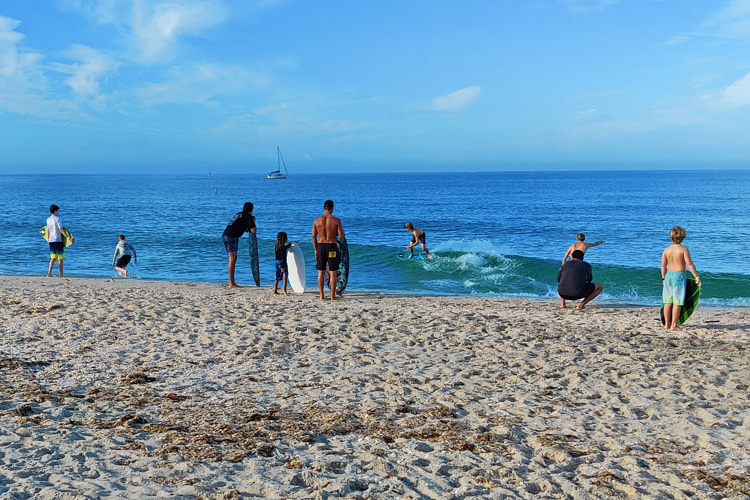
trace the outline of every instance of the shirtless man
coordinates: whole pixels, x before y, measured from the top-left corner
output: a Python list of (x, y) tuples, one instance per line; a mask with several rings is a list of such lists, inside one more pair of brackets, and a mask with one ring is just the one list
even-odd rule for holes
[(606, 241), (598, 241), (594, 243), (584, 243), (585, 237), (584, 233), (578, 233), (577, 238), (577, 242), (569, 247), (566, 253), (563, 258), (562, 263), (564, 265), (567, 259), (572, 255), (573, 251), (577, 250), (581, 250), (584, 255), (590, 247), (597, 246), (605, 242)]
[(661, 271), (663, 286), (663, 294), (665, 329), (677, 330), (681, 309), (684, 303), (686, 288), (686, 269), (689, 269), (695, 278), (697, 284), (700, 288), (701, 282), (690, 256), (689, 250), (681, 244), (686, 236), (686, 232), (684, 228), (677, 226), (670, 231), (670, 239), (674, 242), (663, 251), (661, 263)]
[(340, 261), (340, 256), (337, 248), (336, 241), (337, 236), (344, 240), (345, 234), (340, 219), (332, 215), (334, 204), (331, 200), (324, 201), (324, 214), (318, 217), (314, 222), (312, 230), (312, 240), (315, 251), (316, 259), (316, 268), (318, 271), (318, 283), (320, 295), (320, 300), (324, 299), (324, 291), (326, 264), (328, 264), (329, 272), (329, 280), (331, 291), (331, 301), (336, 300), (336, 286), (338, 278), (338, 269)]

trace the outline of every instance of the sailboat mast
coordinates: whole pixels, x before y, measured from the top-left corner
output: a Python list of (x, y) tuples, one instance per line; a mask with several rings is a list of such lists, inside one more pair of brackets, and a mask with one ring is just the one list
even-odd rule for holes
[[(286, 174), (288, 174), (288, 172), (286, 168), (285, 163), (283, 159), (283, 156), (281, 155), (279, 147), (277, 145), (278, 159), (276, 160), (279, 160), (279, 158), (282, 165), (283, 163), (285, 175)], [(279, 172), (280, 170), (281, 164), (280, 166), (279, 164)]]

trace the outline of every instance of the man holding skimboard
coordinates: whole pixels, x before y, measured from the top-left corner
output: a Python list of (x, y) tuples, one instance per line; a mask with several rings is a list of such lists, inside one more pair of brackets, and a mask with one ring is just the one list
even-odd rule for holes
[(345, 234), (340, 220), (332, 214), (334, 203), (327, 199), (324, 203), (324, 214), (315, 219), (312, 230), (312, 240), (316, 258), (316, 268), (318, 272), (318, 284), (321, 300), (325, 299), (324, 290), (326, 266), (328, 266), (329, 280), (331, 291), (331, 301), (336, 300), (336, 285), (338, 281), (338, 271), (341, 257), (337, 244), (337, 235), (341, 240), (345, 240)]
[(255, 217), (253, 215), (253, 205), (250, 201), (243, 204), (243, 210), (237, 213), (232, 217), (224, 231), (222, 237), (229, 260), (228, 266), (229, 282), (229, 287), (234, 288), (239, 288), (235, 281), (235, 268), (240, 237), (246, 232), (252, 233), (254, 235), (256, 231)]
[(661, 263), (661, 271), (663, 286), (663, 312), (665, 329), (677, 330), (680, 323), (681, 308), (685, 305), (687, 284), (686, 268), (690, 270), (695, 279), (697, 286), (701, 287), (701, 282), (694, 264), (691, 259), (689, 250), (681, 244), (686, 236), (684, 227), (676, 226), (670, 232), (672, 244), (663, 251)]

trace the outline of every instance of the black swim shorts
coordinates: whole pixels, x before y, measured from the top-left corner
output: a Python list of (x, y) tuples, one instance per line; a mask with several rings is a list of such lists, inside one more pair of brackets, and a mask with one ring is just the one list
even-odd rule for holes
[(327, 264), (330, 271), (338, 271), (340, 260), (340, 254), (336, 243), (318, 243), (317, 246), (316, 265), (316, 269), (320, 271), (325, 271)]
[(576, 300), (585, 298), (591, 294), (595, 291), (596, 285), (590, 282), (585, 285), (583, 291), (582, 290), (583, 295), (576, 296), (559, 294), (562, 299), (569, 300)]
[(119, 258), (116, 263), (116, 267), (121, 268), (125, 268), (131, 260), (131, 256), (126, 254)]

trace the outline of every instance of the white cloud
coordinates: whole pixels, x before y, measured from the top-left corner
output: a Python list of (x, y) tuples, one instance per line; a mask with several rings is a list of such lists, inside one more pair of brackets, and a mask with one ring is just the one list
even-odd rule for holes
[(737, 40), (746, 42), (750, 41), (750, 0), (729, 0), (725, 5), (693, 31), (673, 36), (666, 41), (666, 45), (678, 45), (699, 38), (717, 38), (721, 40)]
[(48, 99), (44, 97), (49, 94), (48, 82), (44, 75), (43, 58), (40, 53), (24, 49), (20, 44), (26, 37), (15, 30), (20, 26), (20, 21), (0, 16), (0, 111), (49, 118), (65, 118), (88, 119), (77, 107), (72, 101), (61, 99)]
[(96, 50), (82, 45), (75, 45), (63, 54), (79, 63), (69, 64), (57, 64), (51, 65), (51, 68), (63, 73), (72, 75), (65, 80), (65, 84), (71, 87), (72, 91), (81, 97), (94, 96), (98, 95), (100, 92), (99, 80), (104, 77), (117, 67), (118, 64), (115, 59)]
[(477, 99), (481, 91), (481, 87), (477, 86), (471, 86), (437, 98), (432, 101), (430, 108), (436, 111), (457, 111), (466, 107)]
[(121, 30), (128, 43), (131, 58), (143, 63), (165, 63), (174, 59), (180, 40), (185, 37), (197, 35), (204, 30), (220, 23), (226, 18), (227, 14), (223, 0), (57, 0), (62, 9), (79, 12), (93, 19), (98, 23), (112, 25)]
[(750, 1), (746, 0), (731, 0), (709, 20), (706, 25), (714, 34), (723, 37), (746, 40), (750, 40)]
[(18, 45), (26, 36), (14, 30), (20, 25), (20, 22), (9, 18), (0, 16), (0, 76), (19, 81), (24, 81), (29, 79), (30, 73), (35, 72), (41, 59), (41, 55), (37, 53), (29, 51), (20, 51)]
[(193, 34), (223, 21), (225, 15), (220, 3), (215, 2), (183, 1), (153, 4), (149, 2), (137, 1), (132, 26), (136, 47), (147, 62), (171, 59), (173, 46), (181, 35)]
[(731, 109), (742, 107), (750, 105), (750, 72), (722, 90), (718, 95), (718, 101), (723, 107)]
[(147, 85), (136, 92), (139, 98), (145, 105), (154, 105), (172, 103), (208, 103), (216, 97), (233, 93), (245, 88), (249, 84), (258, 87), (267, 84), (267, 78), (262, 74), (250, 72), (242, 68), (215, 64), (200, 64), (194, 67), (174, 67), (169, 69), (169, 78), (163, 82)]
[(621, 0), (560, 0), (561, 4), (573, 12), (589, 12), (600, 11), (620, 3)]

